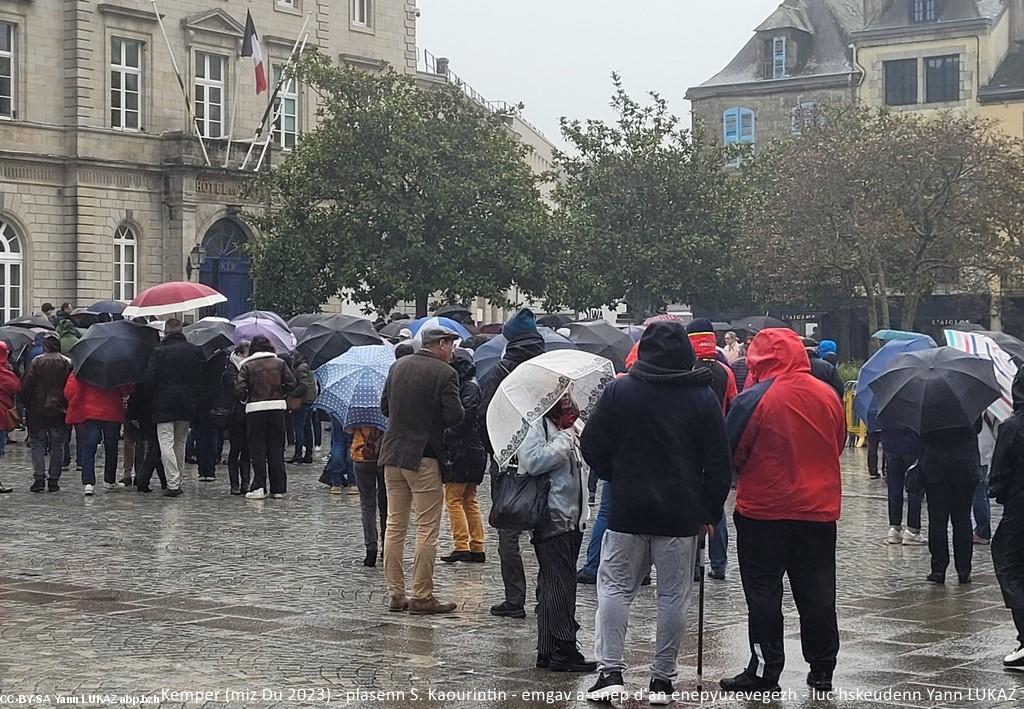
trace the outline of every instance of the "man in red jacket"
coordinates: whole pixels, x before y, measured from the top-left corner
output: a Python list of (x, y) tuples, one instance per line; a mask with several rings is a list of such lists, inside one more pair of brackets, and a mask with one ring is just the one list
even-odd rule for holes
[(748, 350), (749, 377), (746, 390), (735, 399), (726, 421), (737, 478), (735, 519), (739, 568), (748, 607), (748, 634), (752, 658), (743, 673), (720, 681), (722, 689), (747, 693), (776, 691), (784, 664), (782, 598), (783, 574), (788, 575), (800, 618), (801, 642), (804, 656), (811, 669), (806, 681), (814, 691), (830, 691), (839, 645), (835, 600), (836, 576), (836, 527), (841, 505), (840, 455), (846, 440), (844, 412), (833, 390), (811, 375), (808, 357), (800, 338), (789, 329), (768, 329), (755, 336)]

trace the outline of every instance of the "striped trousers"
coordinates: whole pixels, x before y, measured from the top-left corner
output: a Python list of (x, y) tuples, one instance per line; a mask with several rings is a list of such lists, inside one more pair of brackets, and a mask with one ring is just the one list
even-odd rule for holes
[(572, 531), (544, 540), (533, 540), (539, 567), (539, 572), (536, 586), (538, 635), (537, 650), (539, 655), (551, 656), (559, 643), (570, 643), (575, 647), (577, 632), (579, 628), (575, 615), (576, 597), (576, 565), (583, 538), (582, 531)]

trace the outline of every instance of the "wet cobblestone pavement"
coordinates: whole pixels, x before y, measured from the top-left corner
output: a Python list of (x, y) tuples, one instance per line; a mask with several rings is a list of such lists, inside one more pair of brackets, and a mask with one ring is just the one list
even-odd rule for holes
[[(594, 678), (533, 670), (536, 626), (531, 607), (527, 621), (495, 619), (486, 612), (502, 595), (494, 534), (488, 536), (486, 565), (437, 564), (437, 596), (459, 603), (456, 614), (432, 618), (388, 613), (381, 568), (363, 568), (358, 496), (331, 496), (316, 481), (321, 465), (289, 466), (289, 497), (283, 500), (247, 501), (229, 496), (225, 471), (212, 483), (199, 484), (190, 465), (183, 498), (165, 499), (157, 493), (111, 492), (84, 499), (76, 470), (66, 471), (60, 493), (31, 494), (27, 448), (10, 444), (0, 477), (17, 491), (0, 499), (0, 705), (19, 706), (17, 695), (36, 695), (36, 704), (77, 696), (88, 706), (146, 705), (224, 707), (372, 706), (456, 707), (587, 706), (576, 697)], [(1024, 705), (1024, 676), (1003, 673), (1000, 658), (1014, 647), (1012, 622), (1002, 605), (987, 547), (976, 547), (974, 584), (927, 585), (928, 549), (886, 545), (885, 482), (866, 479), (863, 450), (846, 453), (844, 509), (839, 532), (839, 620), (843, 644), (835, 679), (838, 693), (828, 701), (808, 697), (795, 610), (786, 591), (788, 665), (781, 682), (788, 695), (771, 705), (791, 707), (1007, 707)], [(739, 671), (747, 660), (744, 600), (731, 550), (727, 580), (707, 582), (705, 688), (712, 691), (721, 676)], [(654, 589), (645, 588), (634, 605), (627, 641), (627, 683), (632, 691), (646, 688), (654, 634)], [(676, 690), (695, 692), (696, 593)], [(577, 610), (584, 649), (591, 655), (596, 587), (582, 586)], [(764, 706), (712, 694), (703, 698), (705, 706)], [(528, 544), (525, 553), (531, 594), (537, 567)], [(451, 548), (447, 522), (443, 523), (440, 552)], [(689, 694), (678, 705), (699, 704)]]

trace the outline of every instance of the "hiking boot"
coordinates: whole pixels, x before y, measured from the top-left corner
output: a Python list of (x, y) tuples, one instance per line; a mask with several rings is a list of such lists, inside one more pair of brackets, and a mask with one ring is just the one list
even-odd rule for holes
[(388, 610), (390, 612), (405, 612), (409, 607), (409, 601), (406, 596), (401, 595), (399, 596), (391, 596), (389, 601)]
[(900, 527), (894, 526), (890, 526), (887, 538), (886, 539), (886, 543), (891, 545), (902, 544), (902, 535)]
[(418, 599), (414, 598), (409, 600), (409, 605), (408, 610), (411, 615), (429, 615), (449, 613), (456, 609), (456, 604), (450, 602), (442, 603), (432, 596), (425, 599)]
[(811, 670), (808, 674), (806, 682), (813, 692), (831, 692), (833, 688), (831, 672)]
[(662, 679), (651, 678), (648, 693), (648, 703), (653, 706), (656, 705), (667, 705), (673, 702), (674, 687), (670, 681)]
[(625, 693), (625, 687), (621, 672), (613, 671), (608, 673), (603, 672), (600, 674), (596, 683), (587, 690), (585, 697), (588, 701), (601, 702), (610, 702), (621, 698)]
[(922, 546), (927, 544), (927, 540), (923, 534), (919, 530), (915, 532), (908, 528), (903, 530), (902, 537), (902, 544), (909, 546)]
[(591, 673), (597, 670), (597, 662), (587, 659), (579, 650), (575, 643), (558, 641), (554, 653), (550, 656), (548, 669), (554, 672)]
[(743, 694), (768, 693), (776, 693), (781, 691), (778, 683), (764, 678), (760, 678), (745, 671), (733, 677), (720, 680), (720, 686), (722, 690)]
[(465, 562), (471, 562), (471, 553), (467, 550), (453, 550), (450, 554), (440, 557), (441, 561), (446, 563)]
[(41, 492), (45, 491), (46, 487), (45, 481), (41, 480), (35, 480), (30, 487), (30, 492)]
[(469, 561), (472, 563), (486, 563), (486, 555), (484, 551), (476, 552), (471, 551)]
[(507, 601), (503, 601), (502, 603), (495, 605), (490, 608), (490, 614), (497, 617), (504, 617), (521, 619), (526, 617), (526, 613), (524, 608), (513, 604)]
[(1015, 651), (1004, 657), (1003, 662), (1004, 669), (1019, 671), (1024, 671), (1024, 643), (1021, 643)]

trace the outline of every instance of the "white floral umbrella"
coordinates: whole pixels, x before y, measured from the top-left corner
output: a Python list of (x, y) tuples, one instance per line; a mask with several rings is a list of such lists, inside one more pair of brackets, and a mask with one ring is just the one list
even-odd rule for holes
[(487, 409), (486, 420), (487, 429), (499, 466), (505, 466), (517, 452), (530, 428), (568, 391), (579, 411), (581, 420), (585, 422), (608, 384), (615, 376), (612, 362), (604, 357), (576, 350), (557, 350), (540, 355), (517, 366), (510, 375), (503, 380)]

